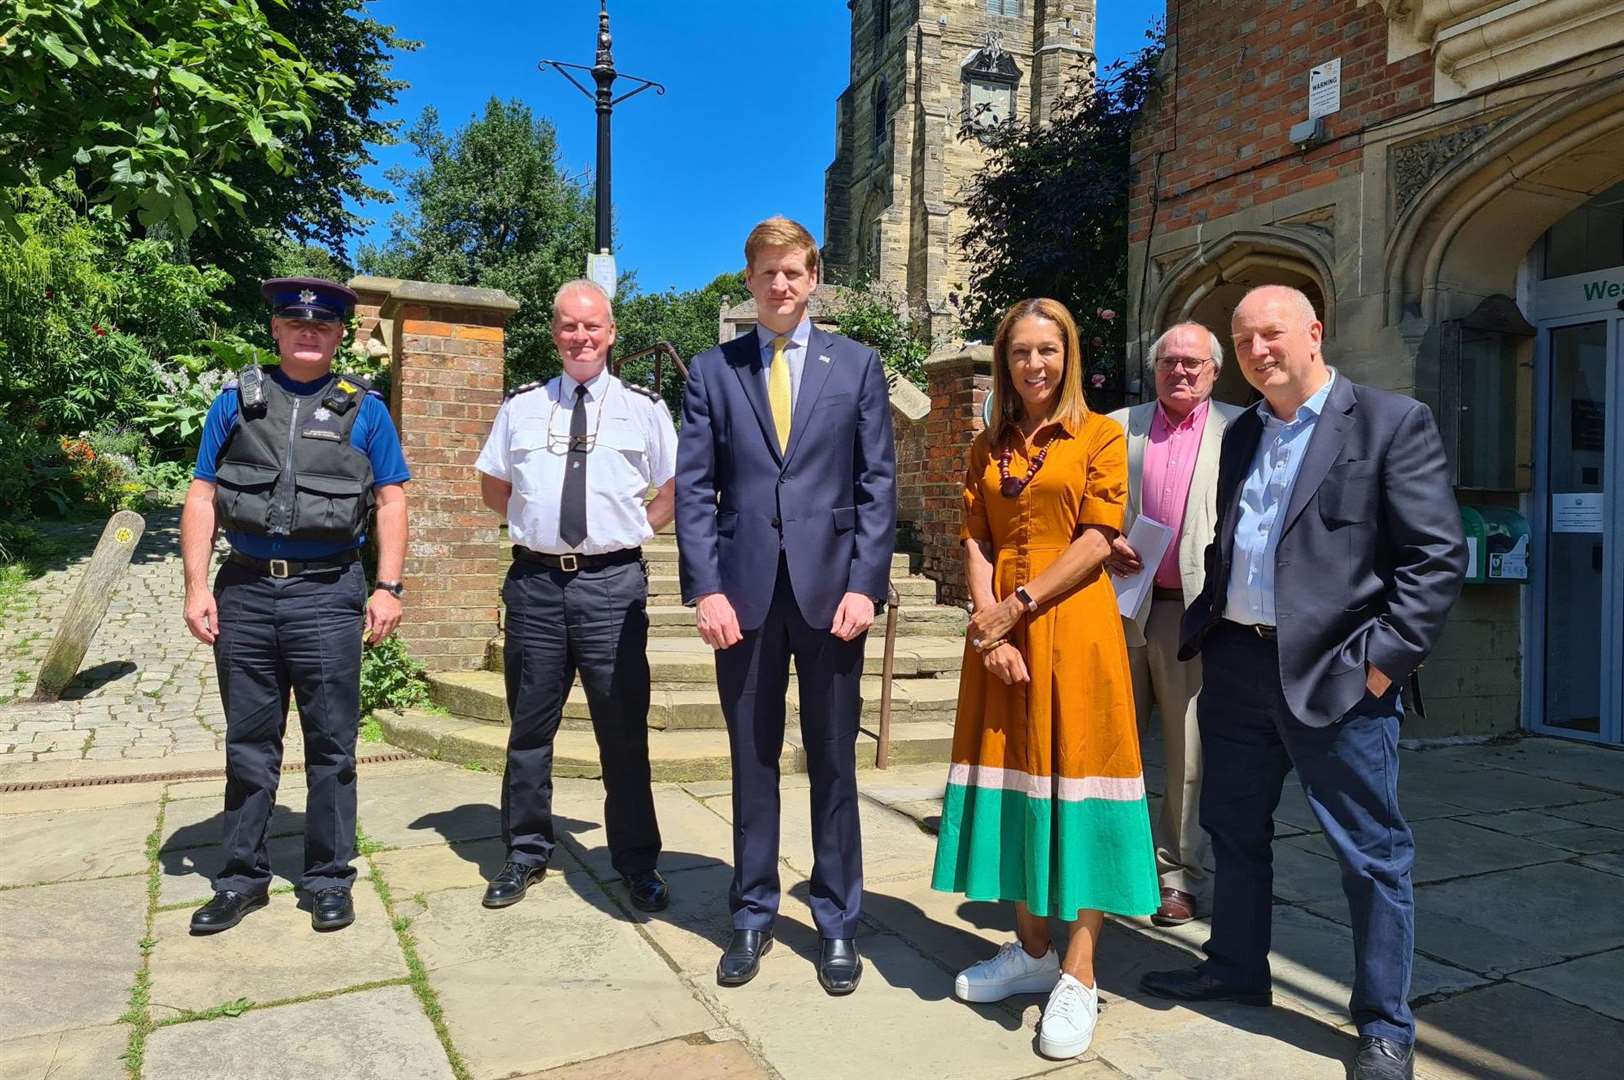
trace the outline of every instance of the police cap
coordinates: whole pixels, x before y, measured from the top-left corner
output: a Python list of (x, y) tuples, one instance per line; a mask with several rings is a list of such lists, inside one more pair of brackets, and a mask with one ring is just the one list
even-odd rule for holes
[(325, 279), (305, 277), (288, 277), (265, 280), (261, 286), (261, 294), (271, 304), (273, 315), (281, 318), (339, 322), (347, 320), (357, 301), (357, 294), (347, 286)]

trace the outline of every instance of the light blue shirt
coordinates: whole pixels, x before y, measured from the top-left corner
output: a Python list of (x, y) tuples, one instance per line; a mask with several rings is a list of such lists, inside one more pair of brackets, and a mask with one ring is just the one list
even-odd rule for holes
[(1333, 368), (1325, 385), (1299, 407), (1295, 419), (1288, 423), (1276, 417), (1264, 399), (1255, 406), (1265, 426), (1251, 467), (1241, 489), (1234, 538), (1232, 563), (1223, 618), (1241, 624), (1277, 625), (1274, 590), (1278, 533), (1302, 462), (1337, 375)]
[[(812, 326), (809, 316), (804, 318), (788, 335), (789, 341), (785, 348), (785, 359), (789, 366), (791, 387), (791, 411), (798, 400)], [(774, 353), (773, 342), (776, 336), (770, 329), (758, 324), (756, 330), (760, 349), (763, 385), (770, 390), (770, 367)]]

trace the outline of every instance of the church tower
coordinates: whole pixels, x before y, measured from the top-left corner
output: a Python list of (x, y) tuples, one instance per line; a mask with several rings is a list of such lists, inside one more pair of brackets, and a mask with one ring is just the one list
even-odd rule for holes
[(868, 275), (900, 292), (939, 345), (953, 340), (959, 325), (949, 295), (963, 291), (969, 273), (956, 243), (966, 224), (961, 207), (961, 189), (985, 158), (977, 142), (958, 137), (966, 118), (1046, 123), (1061, 95), (1094, 73), (1095, 0), (847, 0), (851, 15), (851, 83), (836, 101), (836, 158), (826, 171), (823, 259), (829, 281)]

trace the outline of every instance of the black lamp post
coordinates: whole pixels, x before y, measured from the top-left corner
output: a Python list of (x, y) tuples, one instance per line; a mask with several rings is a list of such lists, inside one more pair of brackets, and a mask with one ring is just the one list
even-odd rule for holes
[[(615, 277), (611, 246), (611, 119), (614, 106), (650, 88), (663, 95), (666, 89), (657, 82), (617, 72), (614, 66), (607, 0), (601, 0), (595, 64), (591, 68), (554, 60), (542, 60), (537, 67), (544, 69), (550, 66), (564, 76), (595, 104), (597, 119), (596, 172), (595, 258), (589, 255), (588, 274), (612, 294)], [(617, 79), (626, 79), (639, 85), (616, 98), (613, 88)], [(589, 90), (571, 71), (589, 71), (597, 91)]]

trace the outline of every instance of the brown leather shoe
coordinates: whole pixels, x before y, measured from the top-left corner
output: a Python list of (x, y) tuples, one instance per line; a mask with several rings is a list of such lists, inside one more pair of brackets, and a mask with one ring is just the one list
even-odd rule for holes
[(1182, 925), (1194, 919), (1196, 914), (1196, 901), (1193, 894), (1164, 886), (1161, 890), (1161, 904), (1151, 921), (1158, 926), (1168, 927)]

